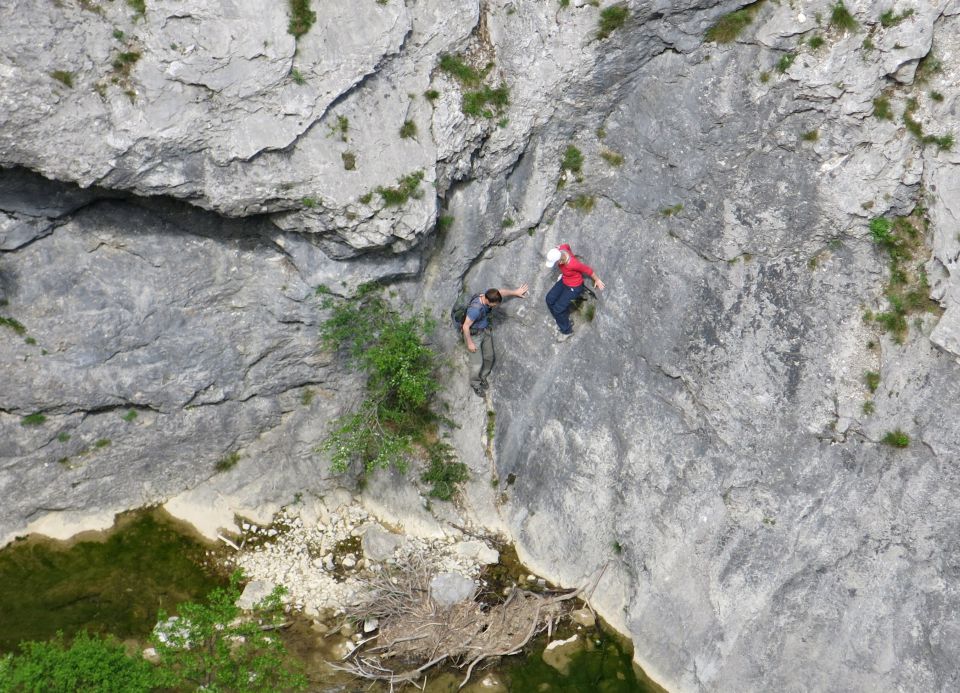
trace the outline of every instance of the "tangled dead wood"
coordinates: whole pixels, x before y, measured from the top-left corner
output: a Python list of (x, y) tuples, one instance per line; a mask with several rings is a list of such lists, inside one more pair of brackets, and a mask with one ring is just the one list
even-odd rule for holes
[(360, 601), (351, 608), (348, 617), (359, 622), (377, 619), (379, 629), (376, 635), (360, 643), (337, 667), (360, 677), (397, 684), (418, 682), (433, 665), (446, 661), (466, 671), (460, 688), (468, 682), (476, 666), (488, 659), (517, 653), (536, 635), (545, 630), (549, 632), (566, 611), (567, 603), (579, 594), (581, 590), (539, 594), (515, 587), (502, 603), (485, 603), (476, 597), (447, 606), (439, 605), (430, 595), (430, 571), (422, 565), (406, 567), (395, 574), (370, 581)]

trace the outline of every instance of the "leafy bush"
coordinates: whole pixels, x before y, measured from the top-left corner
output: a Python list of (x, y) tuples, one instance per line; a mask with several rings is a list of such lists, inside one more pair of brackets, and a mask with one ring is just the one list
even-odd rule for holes
[(160, 667), (170, 679), (170, 686), (185, 690), (228, 691), (234, 693), (259, 693), (263, 691), (305, 690), (306, 677), (294, 671), (287, 657), (283, 641), (269, 630), (284, 621), (282, 599), (285, 589), (279, 586), (266, 598), (253, 607), (251, 617), (245, 617), (236, 602), (241, 593), (242, 572), (236, 571), (231, 577), (229, 586), (210, 593), (204, 603), (185, 602), (177, 607), (178, 618), (170, 621), (161, 609), (158, 618), (160, 624), (150, 638), (160, 660)]
[(625, 4), (617, 4), (605, 8), (600, 12), (599, 21), (599, 27), (597, 31), (597, 38), (602, 40), (608, 37), (616, 30), (622, 27), (625, 23), (629, 16), (629, 10)]
[(46, 642), (21, 642), (19, 653), (0, 658), (0, 692), (9, 693), (145, 693), (170, 683), (165, 672), (157, 669), (141, 657), (128, 655), (121, 643), (112, 637), (102, 638), (81, 631), (68, 646), (61, 631), (53, 640)]
[(316, 13), (310, 9), (310, 0), (289, 0), (290, 14), (291, 15), (288, 27), (288, 32), (296, 38), (298, 38), (308, 32), (316, 20)]
[(321, 327), (321, 339), (327, 348), (343, 350), (355, 368), (366, 374), (366, 397), (356, 410), (338, 419), (333, 431), (319, 448), (331, 453), (331, 467), (338, 472), (345, 472), (354, 461), (361, 463), (365, 472), (390, 466), (405, 471), (415, 441), (421, 440), (428, 429), (438, 418), (431, 408), (433, 397), (439, 387), (435, 374), (438, 364), (437, 354), (424, 342), (434, 323), (421, 315), (404, 319), (390, 308), (376, 285), (366, 285), (360, 289), (354, 299), (335, 303), (329, 296), (323, 304), (333, 311)]
[(450, 446), (443, 442), (439, 441), (427, 447), (429, 459), (429, 467), (421, 476), (421, 480), (432, 485), (428, 496), (444, 500), (451, 500), (457, 489), (457, 484), (464, 482), (470, 477), (467, 465), (457, 461)]

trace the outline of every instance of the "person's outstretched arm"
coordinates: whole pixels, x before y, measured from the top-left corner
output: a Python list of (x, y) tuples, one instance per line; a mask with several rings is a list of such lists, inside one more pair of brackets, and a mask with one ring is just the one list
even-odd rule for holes
[(510, 289), (502, 288), (498, 289), (501, 294), (504, 298), (515, 297), (525, 298), (528, 291), (528, 285), (525, 283), (515, 289)]

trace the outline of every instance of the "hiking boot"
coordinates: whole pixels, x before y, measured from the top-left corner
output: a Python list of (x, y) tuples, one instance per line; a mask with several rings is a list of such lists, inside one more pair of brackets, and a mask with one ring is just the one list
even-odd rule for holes
[(555, 340), (559, 343), (565, 342), (573, 336), (573, 331), (568, 333), (560, 333)]

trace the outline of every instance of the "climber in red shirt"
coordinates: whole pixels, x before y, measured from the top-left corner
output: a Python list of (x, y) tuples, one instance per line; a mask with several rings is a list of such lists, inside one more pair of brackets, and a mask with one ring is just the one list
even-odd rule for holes
[(562, 276), (547, 294), (546, 303), (557, 324), (559, 332), (557, 342), (563, 342), (570, 338), (573, 331), (569, 316), (570, 304), (584, 292), (584, 274), (592, 279), (597, 290), (602, 291), (606, 286), (596, 275), (593, 269), (576, 258), (568, 244), (565, 243), (547, 252), (546, 267), (551, 268), (558, 264)]

